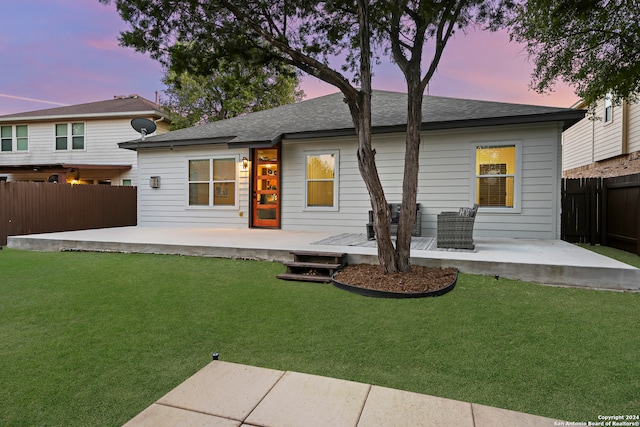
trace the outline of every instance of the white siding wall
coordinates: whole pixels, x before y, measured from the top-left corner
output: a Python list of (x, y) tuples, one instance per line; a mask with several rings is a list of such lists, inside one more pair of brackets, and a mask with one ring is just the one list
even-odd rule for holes
[[(222, 156), (227, 157), (237, 157), (239, 161), (244, 156), (248, 156), (248, 149), (229, 150), (225, 144), (219, 146), (195, 149), (191, 148), (157, 149), (140, 150), (138, 162), (139, 172), (138, 201), (138, 226), (169, 226), (235, 228), (247, 228), (249, 223), (249, 172), (243, 170), (238, 162), (237, 168), (238, 184), (238, 207), (192, 207), (188, 205), (188, 159)], [(150, 188), (149, 182), (150, 176), (160, 176), (160, 188)]]
[(562, 163), (563, 171), (590, 164), (594, 161), (594, 130), (595, 122), (586, 118), (580, 121), (564, 132), (563, 136), (562, 155)]
[[(359, 173), (355, 157), (356, 143), (354, 138), (331, 138), (306, 141), (284, 142), (282, 149), (281, 184), (282, 229), (289, 230), (339, 230), (343, 232), (364, 232), (370, 206), (367, 192)], [(339, 151), (339, 190), (338, 211), (316, 210), (305, 209), (305, 184), (306, 151), (314, 151)]]
[[(594, 120), (587, 117), (563, 133), (563, 170), (567, 170), (615, 157), (624, 154), (623, 131), (623, 105), (613, 105), (613, 121), (605, 124), (602, 119), (604, 115), (604, 108), (603, 103), (598, 103), (596, 110), (596, 115), (599, 119)], [(628, 153), (632, 153), (640, 150), (640, 103), (628, 104)]]
[(418, 198), (423, 207), (423, 234), (435, 235), (437, 214), (443, 211), (457, 211), (459, 207), (470, 206), (474, 203), (474, 154), (476, 144), (515, 143), (522, 149), (522, 159), (520, 208), (512, 210), (506, 209), (502, 212), (479, 211), (474, 230), (476, 236), (534, 238), (559, 238), (559, 222), (558, 194), (560, 174), (560, 153), (559, 146), (560, 132), (557, 126), (553, 124), (548, 126), (478, 129), (462, 133), (428, 133), (424, 135), (421, 153), (421, 166)]
[[(479, 212), (475, 229), (475, 236), (534, 238), (554, 239), (559, 237), (560, 128), (555, 123), (530, 127), (509, 127), (450, 132), (429, 132), (424, 135), (420, 158), (418, 202), (422, 204), (423, 235), (435, 235), (437, 213), (473, 205), (474, 150), (477, 143), (516, 142), (522, 151), (522, 165), (521, 206), (516, 210), (500, 212)], [(284, 141), (282, 149), (281, 178), (282, 229), (296, 230), (364, 233), (370, 207), (369, 198), (357, 167), (355, 138), (344, 138)], [(189, 208), (187, 201), (187, 159), (203, 156), (235, 156), (239, 159), (248, 155), (248, 150), (236, 149), (230, 150), (224, 145), (205, 148), (140, 150), (139, 155), (139, 226), (190, 226), (243, 228), (249, 225), (249, 174), (238, 165), (239, 183), (239, 206), (233, 209), (207, 208)], [(318, 150), (339, 151), (339, 211), (305, 210), (305, 152)], [(377, 152), (376, 158), (379, 172), (389, 202), (400, 202), (401, 196), (404, 154), (404, 134), (374, 136), (373, 144)], [(151, 189), (148, 184), (149, 176), (161, 176), (161, 189)]]
[(628, 125), (629, 133), (628, 131), (629, 145), (629, 154), (640, 150), (640, 103), (633, 104), (628, 104), (628, 114), (629, 120)]
[[(603, 120), (599, 120), (594, 123), (594, 161), (598, 161), (603, 160), (623, 154), (622, 151), (622, 111), (623, 107), (620, 105), (613, 105), (613, 118), (611, 122), (605, 124)], [(596, 109), (597, 116), (603, 118), (604, 116), (604, 103), (599, 103)]]

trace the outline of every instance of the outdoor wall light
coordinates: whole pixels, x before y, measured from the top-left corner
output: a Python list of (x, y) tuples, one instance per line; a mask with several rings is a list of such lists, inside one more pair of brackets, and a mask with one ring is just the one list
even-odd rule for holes
[(149, 184), (151, 188), (160, 188), (160, 176), (151, 176), (150, 179)]
[(249, 161), (247, 157), (243, 157), (242, 160), (242, 164), (243, 170), (247, 170)]

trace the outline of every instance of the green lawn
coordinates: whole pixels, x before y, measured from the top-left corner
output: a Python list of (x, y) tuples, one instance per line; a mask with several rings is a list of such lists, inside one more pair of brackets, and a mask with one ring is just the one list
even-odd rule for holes
[(398, 300), (365, 298), (324, 285), (279, 281), (274, 276), (285, 269), (277, 263), (156, 255), (93, 253), (41, 253), (6, 249), (0, 252), (0, 426), (119, 426), (208, 363), (212, 352), (219, 352), (222, 360), (284, 370), (291, 370), (353, 380), (574, 421), (597, 420), (597, 415), (636, 414), (640, 405), (640, 333), (639, 320), (640, 294), (560, 288), (462, 274), (454, 291), (439, 298)]

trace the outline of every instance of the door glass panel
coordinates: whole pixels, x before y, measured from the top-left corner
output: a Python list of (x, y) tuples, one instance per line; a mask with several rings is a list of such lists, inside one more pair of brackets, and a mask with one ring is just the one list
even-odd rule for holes
[(254, 173), (254, 191), (255, 195), (254, 204), (254, 226), (279, 227), (279, 192), (280, 188), (279, 179), (279, 168), (278, 149), (256, 149), (254, 152), (254, 160), (255, 164)]
[(257, 149), (258, 155), (258, 160), (262, 162), (277, 162), (278, 158), (277, 159), (278, 150), (276, 149), (259, 149), (258, 151)]
[(257, 215), (258, 219), (263, 220), (275, 220), (276, 218), (276, 210), (274, 209), (260, 209), (257, 211)]

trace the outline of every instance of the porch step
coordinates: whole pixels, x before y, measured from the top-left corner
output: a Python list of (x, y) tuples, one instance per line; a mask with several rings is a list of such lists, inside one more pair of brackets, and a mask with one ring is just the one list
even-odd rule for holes
[(285, 280), (303, 281), (322, 282), (327, 283), (331, 281), (331, 275), (345, 263), (344, 258), (347, 254), (343, 253), (320, 252), (308, 251), (293, 251), (294, 261), (286, 262), (284, 264), (287, 268), (286, 273), (278, 274), (277, 278)]
[(291, 261), (293, 262), (284, 262), (284, 265), (288, 267), (300, 268), (319, 269), (331, 269), (335, 270), (339, 268), (342, 264), (330, 263), (306, 262)]
[(331, 280), (330, 276), (323, 276), (307, 274), (281, 273), (283, 274), (277, 274), (277, 278), (284, 280), (298, 281), (313, 282), (325, 283), (329, 283)]

